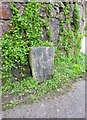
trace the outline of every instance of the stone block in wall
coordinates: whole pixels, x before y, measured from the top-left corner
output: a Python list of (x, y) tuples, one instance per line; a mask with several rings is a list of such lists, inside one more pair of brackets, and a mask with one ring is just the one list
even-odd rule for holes
[(81, 19), (85, 19), (83, 18), (85, 13), (84, 10), (83, 6), (81, 5), (79, 5), (79, 8)]
[(11, 14), (10, 7), (9, 3), (5, 2), (0, 2), (0, 19), (11, 19)]
[(31, 47), (30, 49), (30, 53), (29, 57), (30, 63), (31, 68), (33, 77), (35, 81), (36, 80), (38, 83), (42, 82), (47, 79), (51, 79), (51, 78), (53, 74), (54, 69), (53, 71), (54, 63), (54, 51), (53, 47), (47, 47), (43, 46), (45, 47)]
[(55, 5), (54, 8), (51, 9), (50, 14), (51, 12), (51, 17), (59, 18), (57, 17), (59, 17), (59, 13), (60, 11), (59, 6)]
[(52, 33), (52, 39), (51, 37), (52, 41), (53, 39), (54, 45), (57, 45), (58, 40), (59, 28), (59, 20), (55, 18), (52, 18), (51, 22), (50, 20), (50, 29)]
[(10, 29), (8, 25), (10, 21), (8, 20), (9, 21), (0, 20), (0, 36), (2, 36), (4, 32), (5, 32)]
[(85, 22), (85, 5), (83, 4), (79, 4), (79, 8), (81, 20), (80, 25), (80, 30), (82, 33), (84, 28)]
[(64, 12), (60, 12), (59, 15), (59, 20), (64, 20), (65, 18)]
[(25, 5), (25, 3), (22, 3), (19, 2), (15, 3), (15, 4), (19, 11), (21, 15), (24, 13)]

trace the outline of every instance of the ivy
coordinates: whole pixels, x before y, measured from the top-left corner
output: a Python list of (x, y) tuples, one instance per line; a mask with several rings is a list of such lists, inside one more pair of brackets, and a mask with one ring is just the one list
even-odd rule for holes
[(61, 50), (63, 54), (67, 54), (65, 55), (69, 57), (70, 56), (72, 56), (73, 57), (79, 54), (81, 46), (81, 40), (83, 36), (80, 32), (79, 30), (80, 28), (80, 14), (79, 9), (77, 3), (74, 5), (73, 16), (73, 26), (71, 25), (72, 19), (71, 21), (72, 16), (71, 18), (70, 8), (70, 4), (67, 4), (65, 7), (63, 12), (64, 12), (65, 19), (64, 17), (64, 19), (60, 19), (60, 23), (59, 28), (60, 26), (59, 34), (58, 45), (58, 49), (60, 52)]
[[(31, 46), (53, 46), (53, 43), (48, 40), (44, 41), (41, 41), (41, 37), (43, 33), (42, 31), (42, 27), (45, 26), (48, 31), (48, 35), (50, 36), (51, 34), (49, 26), (49, 20), (50, 10), (53, 6), (53, 4), (48, 4), (48, 8), (47, 5), (44, 5), (48, 11), (48, 16), (44, 19), (39, 15), (41, 8), (42, 7), (43, 7), (42, 3), (35, 2), (31, 2), (27, 4), (24, 12), (22, 16), (18, 10), (14, 4), (14, 3), (11, 4), (12, 18), (10, 24), (11, 30), (4, 35), (1, 40), (3, 42), (1, 43), (2, 49), (2, 80), (3, 84), (5, 80), (6, 83), (2, 86), (2, 90), (4, 94), (8, 91), (9, 91), (14, 94), (15, 93), (24, 94), (28, 93), (28, 95), (32, 93), (33, 89), (35, 91), (35, 95), (38, 96), (42, 96), (40, 95), (46, 94), (56, 89), (57, 90), (59, 91), (59, 88), (62, 87), (70, 82), (70, 80), (73, 80), (79, 76), (83, 76), (83, 74), (85, 71), (84, 55), (82, 54), (79, 55), (79, 52), (81, 44), (82, 34), (80, 34), (79, 29), (79, 23), (76, 21), (79, 21), (78, 12), (78, 6), (75, 4), (73, 15), (74, 17), (73, 22), (73, 26), (71, 26), (71, 21), (70, 6), (68, 3), (64, 9), (64, 14), (65, 18), (60, 20), (59, 31), (59, 36), (57, 49), (55, 49), (55, 53), (56, 52), (54, 61), (55, 67), (53, 78), (51, 80), (47, 80), (39, 85), (34, 81), (32, 77), (28, 77), (24, 78), (21, 81), (11, 82), (12, 73), (11, 75), (12, 68), (20, 67), (20, 69), (23, 69), (21, 65), (27, 65), (28, 63), (29, 49)], [(65, 55), (60, 54), (61, 51), (65, 52)]]
[[(49, 37), (53, 33), (51, 33), (49, 25), (50, 17), (50, 10), (54, 7), (53, 4), (50, 4), (46, 5), (42, 3), (38, 2), (30, 2), (28, 3), (27, 3), (23, 14), (21, 15), (18, 10), (14, 3), (11, 3), (12, 18), (9, 27), (10, 25), (11, 30), (6, 33), (5, 34), (2, 38), (2, 59), (3, 57), (2, 64), (2, 77), (3, 81), (6, 80), (10, 80), (10, 79), (12, 76), (11, 72), (13, 67), (16, 68), (18, 64), (21, 70), (21, 65), (26, 65), (28, 64), (29, 48), (32, 46), (53, 46), (53, 43), (49, 40), (43, 41), (42, 42), (41, 37), (43, 34), (43, 26), (46, 26), (46, 28)], [(71, 26), (71, 19), (70, 6), (68, 3), (64, 9), (63, 8), (64, 16), (65, 16), (64, 19), (60, 19), (59, 32), (58, 44), (57, 48), (57, 52), (60, 53), (60, 52), (64, 53), (67, 57), (71, 56), (73, 57), (77, 55), (78, 55), (79, 51), (80, 51), (82, 35), (79, 31), (80, 27), (80, 19), (78, 5), (76, 4), (74, 5), (73, 18), (73, 26)], [(44, 20), (40, 15), (41, 9), (42, 7), (46, 8), (47, 12), (47, 15)], [(22, 76), (24, 76), (23, 74)]]
[(80, 15), (79, 8), (77, 3), (75, 3), (74, 8), (73, 14), (73, 18), (74, 28), (75, 32), (78, 31), (79, 31), (80, 27)]
[(11, 30), (6, 33), (5, 34), (2, 38), (2, 55), (3, 59), (2, 64), (2, 78), (4, 82), (4, 79), (8, 80), (10, 79), (12, 75), (11, 76), (11, 71), (13, 67), (16, 68), (18, 64), (21, 68), (21, 65), (27, 65), (28, 63), (29, 48), (32, 46), (53, 46), (53, 43), (51, 42), (45, 41), (41, 41), (42, 30), (42, 26), (45, 25), (47, 28), (48, 26), (48, 21), (43, 20), (40, 16), (39, 13), (40, 13), (40, 9), (42, 4), (37, 2), (31, 2), (27, 3), (24, 12), (22, 16), (19, 12), (19, 11), (15, 5), (15, 3), (13, 2), (9, 5), (11, 6), (12, 18), (10, 22), (10, 26)]

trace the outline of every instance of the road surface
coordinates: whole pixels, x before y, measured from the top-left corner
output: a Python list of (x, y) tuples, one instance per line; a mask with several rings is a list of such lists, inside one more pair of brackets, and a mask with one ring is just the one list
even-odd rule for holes
[(64, 94), (59, 96), (58, 94), (57, 96), (57, 93), (52, 96), (49, 97), (43, 100), (39, 101), (37, 101), (31, 105), (25, 104), (27, 105), (17, 106), (16, 108), (4, 111), (3, 112), (3, 118), (85, 118), (85, 80), (81, 80), (73, 84), (72, 85), (72, 86), (70, 90)]

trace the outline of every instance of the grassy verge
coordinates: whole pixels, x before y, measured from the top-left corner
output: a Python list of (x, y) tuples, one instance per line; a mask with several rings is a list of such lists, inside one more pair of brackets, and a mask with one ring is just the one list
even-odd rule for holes
[(36, 94), (40, 96), (41, 95), (45, 93), (50, 92), (53, 90), (57, 89), (68, 83), (69, 81), (73, 80), (78, 77), (81, 76), (83, 76), (83, 74), (85, 71), (85, 55), (81, 54), (76, 58), (75, 59), (69, 58), (65, 57), (67, 56), (58, 55), (58, 57), (56, 54), (55, 59), (55, 68), (53, 78), (51, 80), (47, 80), (41, 84), (39, 85), (34, 81), (32, 77), (28, 77), (28, 78), (21, 80), (23, 81), (12, 82), (8, 81), (3, 87), (2, 85), (2, 93), (4, 93), (4, 94), (9, 90), (11, 94), (18, 93), (18, 94), (21, 93), (23, 94), (28, 93), (32, 93), (32, 91), (35, 91)]
[[(23, 81), (12, 82), (8, 81), (3, 87), (2, 85), (2, 93), (7, 96), (7, 93), (9, 98), (9, 93), (11, 97), (12, 96), (11, 100), (9, 102), (9, 99), (4, 101), (2, 106), (4, 110), (5, 109), (11, 108), (15, 105), (21, 103), (23, 100), (27, 96), (29, 96), (30, 100), (31, 101), (35, 100), (37, 98), (41, 98), (41, 96), (46, 95), (44, 94), (50, 93), (54, 91), (60, 91), (60, 88), (64, 88), (62, 87), (66, 86), (77, 79), (79, 77), (83, 77), (85, 70), (85, 55), (81, 53), (79, 56), (74, 59), (70, 58), (67, 58), (67, 57), (60, 54), (61, 55), (55, 55), (55, 62), (54, 60), (55, 65), (54, 74), (52, 79), (51, 80), (47, 80), (44, 82), (38, 85), (33, 79), (32, 77), (28, 77), (28, 78), (21, 80)], [(3, 98), (3, 102), (4, 100), (6, 98)], [(21, 97), (22, 99), (20, 102), (20, 99)], [(22, 97), (24, 97), (23, 99)]]

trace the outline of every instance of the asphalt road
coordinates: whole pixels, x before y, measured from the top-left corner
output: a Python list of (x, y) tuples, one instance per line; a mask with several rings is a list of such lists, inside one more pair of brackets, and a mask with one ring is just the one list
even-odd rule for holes
[(85, 80), (80, 80), (82, 81), (79, 81), (73, 84), (72, 85), (71, 89), (69, 91), (62, 95), (58, 96), (57, 93), (52, 96), (49, 97), (43, 100), (39, 101), (37, 101), (31, 105), (25, 104), (27, 105), (17, 106), (17, 107), (13, 109), (7, 110), (4, 112), (3, 110), (3, 118), (85, 118)]

